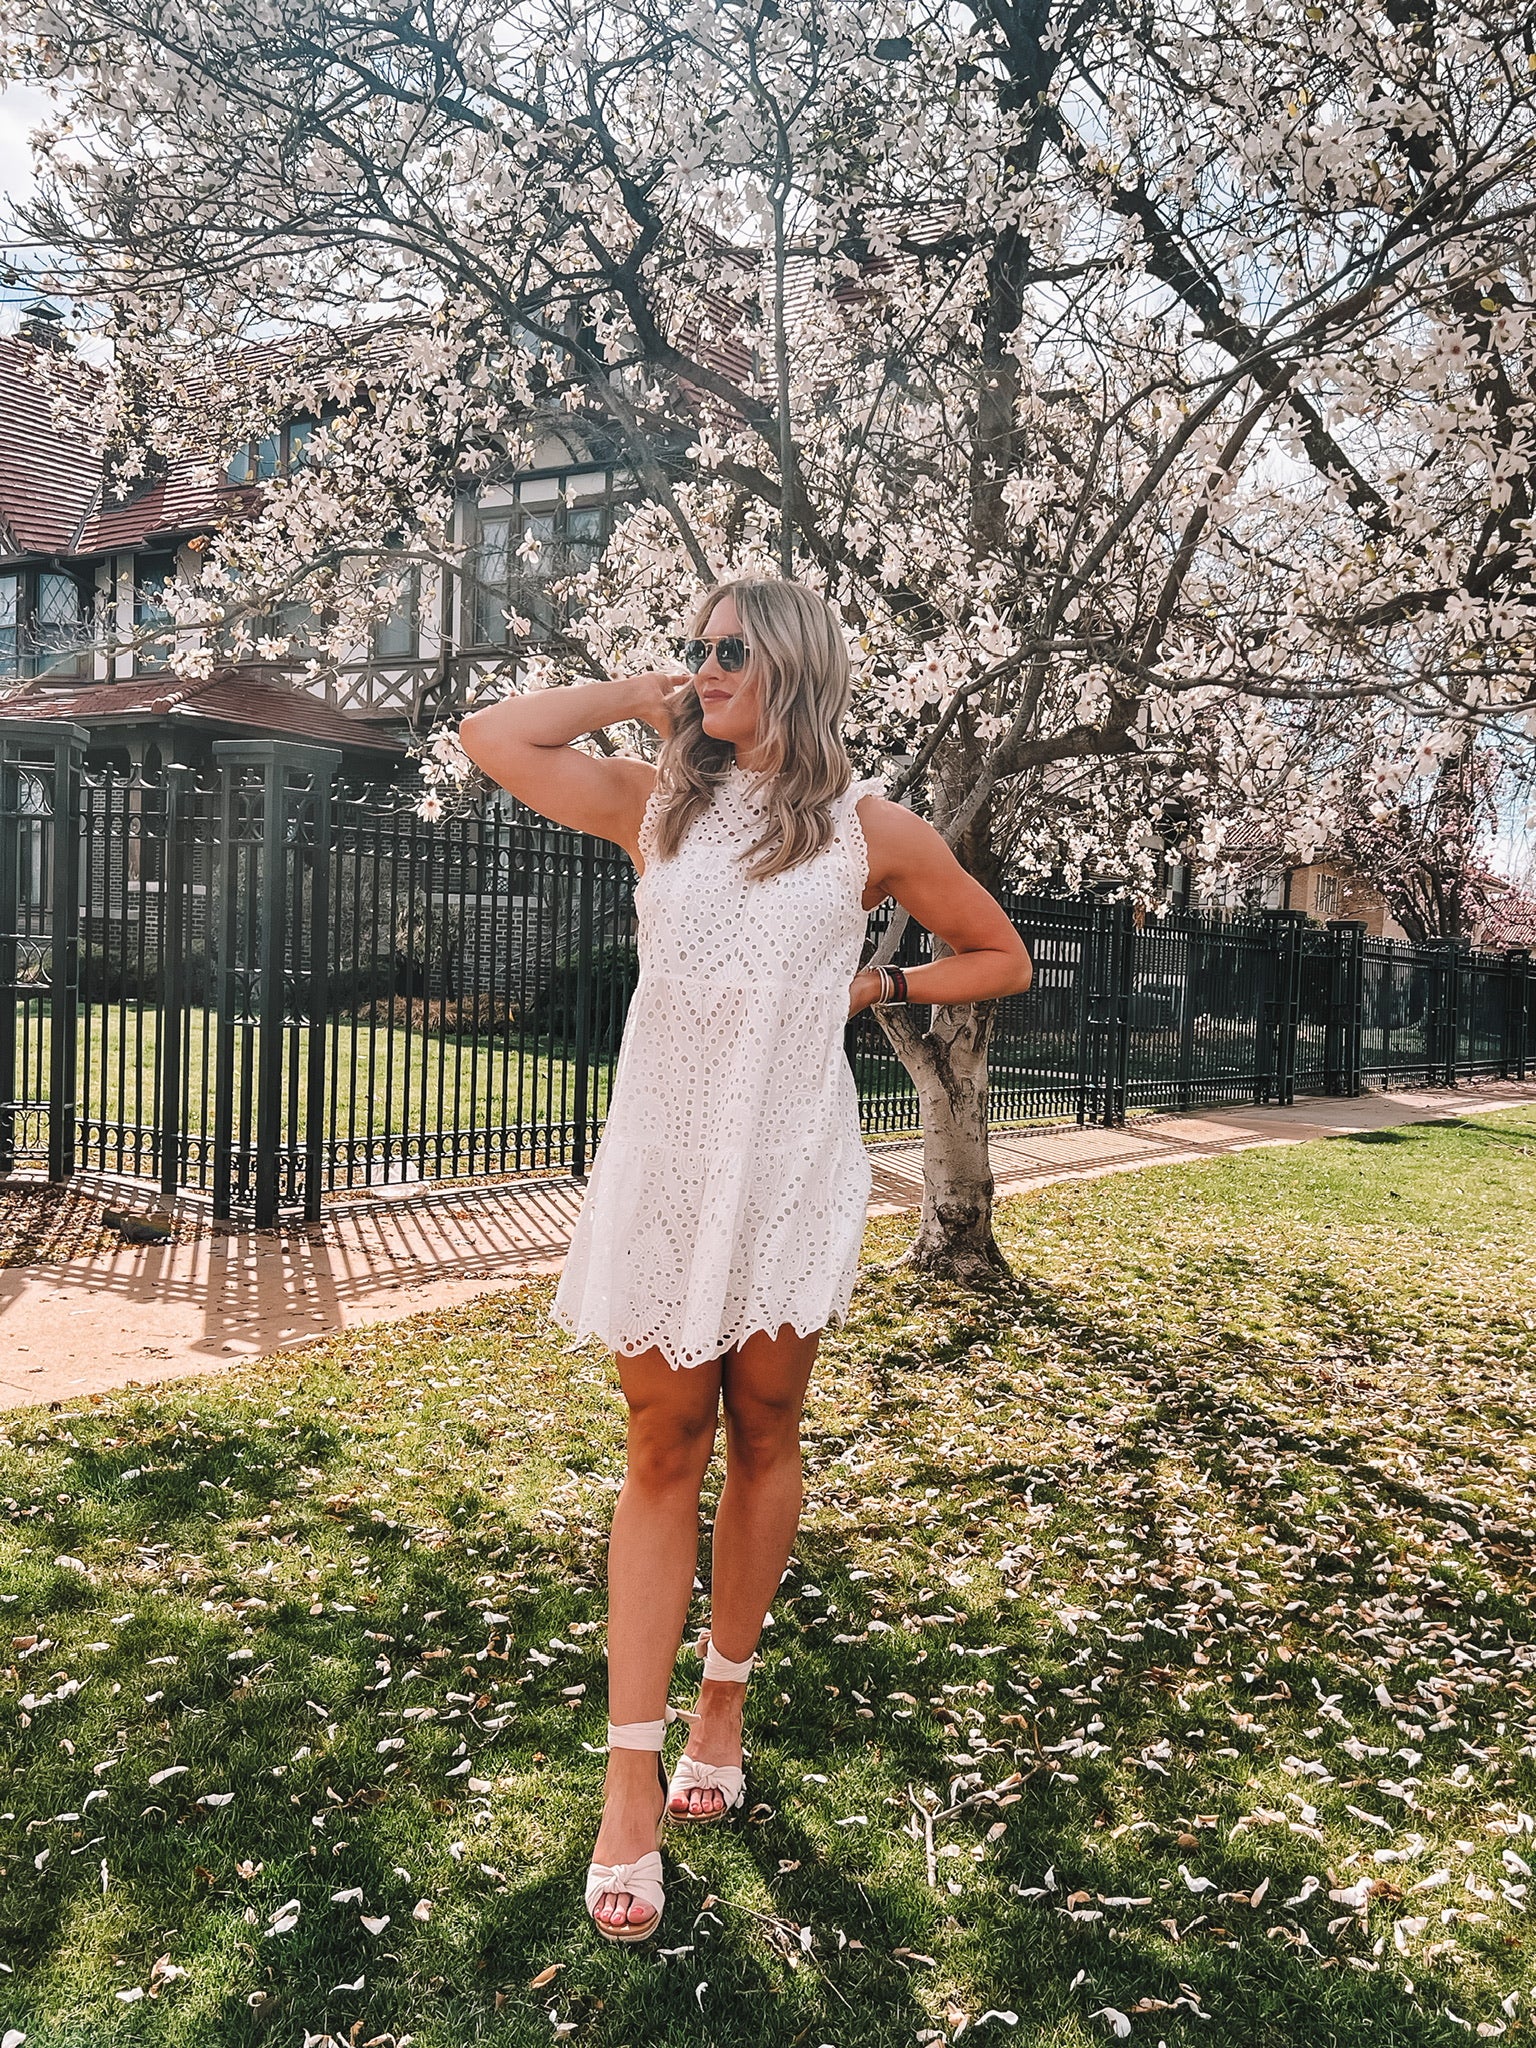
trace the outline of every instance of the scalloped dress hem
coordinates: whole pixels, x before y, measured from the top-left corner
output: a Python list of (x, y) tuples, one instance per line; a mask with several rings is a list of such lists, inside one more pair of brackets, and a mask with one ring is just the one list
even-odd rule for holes
[(672, 1370), (691, 1370), (719, 1359), (749, 1337), (758, 1334), (774, 1336), (788, 1326), (799, 1340), (846, 1322), (847, 1310), (834, 1307), (819, 1319), (808, 1317), (803, 1325), (795, 1317), (781, 1317), (773, 1326), (761, 1319), (749, 1319), (737, 1330), (714, 1348), (693, 1357), (671, 1358), (664, 1341), (655, 1338), (625, 1339), (594, 1327), (580, 1328), (581, 1319), (553, 1309), (549, 1312), (550, 1320), (578, 1340), (595, 1338), (617, 1356), (636, 1357), (651, 1349), (657, 1349)]

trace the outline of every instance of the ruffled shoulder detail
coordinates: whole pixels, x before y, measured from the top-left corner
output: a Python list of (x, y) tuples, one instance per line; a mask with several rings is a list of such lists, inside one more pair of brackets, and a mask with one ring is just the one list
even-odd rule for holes
[(859, 800), (866, 795), (885, 796), (884, 778), (857, 778), (842, 795), (841, 802), (845, 823), (842, 836), (850, 851), (856, 891), (856, 901), (862, 909), (863, 894), (869, 885), (870, 862), (867, 841), (857, 807)]

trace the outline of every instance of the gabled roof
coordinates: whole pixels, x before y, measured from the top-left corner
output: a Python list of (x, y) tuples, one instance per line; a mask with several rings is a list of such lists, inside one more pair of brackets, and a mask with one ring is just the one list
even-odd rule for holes
[(224, 509), (218, 484), (206, 465), (187, 461), (176, 463), (126, 500), (108, 500), (100, 489), (74, 546), (80, 554), (107, 553), (205, 530), (217, 522)]
[[(170, 541), (212, 528), (226, 513), (248, 502), (247, 493), (224, 486), (214, 393), (256, 399), (278, 373), (307, 372), (317, 406), (322, 400), (336, 365), (313, 347), (272, 343), (244, 344), (213, 353), (205, 372), (164, 396), (182, 421), (186, 449), (124, 498), (107, 494), (103, 443), (91, 417), (104, 372), (66, 352), (15, 336), (0, 338), (0, 556), (105, 554)], [(389, 371), (400, 343), (388, 330), (348, 341), (346, 374), (360, 381)], [(61, 416), (54, 403), (61, 396), (67, 405)]]
[(1488, 911), (1480, 937), (1482, 946), (1494, 948), (1536, 948), (1536, 898), (1512, 886)]
[(67, 354), (15, 336), (0, 338), (0, 555), (91, 555), (208, 529), (223, 511), (218, 482), (207, 462), (190, 458), (176, 462), (125, 500), (109, 498), (105, 491), (104, 452), (90, 415), (103, 373)]
[(333, 707), (308, 692), (251, 669), (222, 668), (209, 677), (190, 681), (164, 674), (138, 677), (120, 684), (85, 687), (33, 687), (15, 697), (0, 700), (0, 718), (73, 720), (93, 730), (167, 719), (183, 725), (303, 741), (404, 759), (407, 749), (375, 726)]
[[(101, 487), (101, 457), (83, 422), (99, 373), (70, 356), (16, 336), (0, 339), (0, 540), (0, 555), (72, 553), (77, 535)], [(67, 400), (70, 417), (55, 417), (55, 397)]]

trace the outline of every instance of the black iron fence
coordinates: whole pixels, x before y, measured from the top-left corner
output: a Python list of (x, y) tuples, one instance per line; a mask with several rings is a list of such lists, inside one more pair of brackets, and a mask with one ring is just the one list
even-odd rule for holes
[[(348, 787), (334, 752), (272, 743), (223, 742), (203, 769), (88, 770), (79, 728), (0, 719), (0, 1171), (41, 1166), (56, 1180), (86, 1167), (207, 1193), (216, 1215), (270, 1223), (285, 1209), (317, 1217), (328, 1194), (530, 1171), (585, 1173), (601, 1133), (627, 1006), (637, 974), (630, 861), (615, 846), (552, 826), (517, 805), (427, 825), (398, 790)], [(1117, 1126), (1133, 1111), (1292, 1100), (1294, 1095), (1525, 1074), (1536, 1061), (1536, 974), (1529, 953), (1480, 954), (1459, 943), (1414, 947), (1371, 938), (1358, 923), (1315, 927), (1297, 913), (1141, 915), (1119, 900), (1010, 898), (1006, 903), (1035, 960), (1032, 991), (999, 1004), (991, 1043), (989, 1109), (994, 1125), (1053, 1119)], [(920, 1128), (918, 1096), (874, 1017), (864, 1012), (847, 1029), (865, 1131), (896, 1135)], [(898, 958), (921, 961), (928, 935), (908, 925)], [(870, 918), (872, 944), (890, 913), (888, 904)]]

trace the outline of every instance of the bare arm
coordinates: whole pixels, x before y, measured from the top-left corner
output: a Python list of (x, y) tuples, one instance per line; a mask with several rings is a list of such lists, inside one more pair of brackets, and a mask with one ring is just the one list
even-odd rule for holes
[(637, 843), (639, 824), (656, 775), (653, 765), (629, 756), (598, 757), (574, 748), (571, 741), (612, 724), (639, 719), (664, 733), (670, 729), (666, 706), (675, 679), (647, 673), (638, 677), (555, 688), (504, 700), (468, 715), (459, 726), (460, 743), (471, 760), (503, 788), (552, 821), (620, 844), (640, 866)]
[[(914, 1003), (958, 1004), (1026, 992), (1032, 979), (1032, 961), (1020, 937), (998, 901), (961, 867), (949, 846), (932, 826), (891, 801), (873, 797), (859, 800), (858, 810), (869, 852), (870, 887), (866, 894), (866, 908), (890, 895), (953, 950), (949, 956), (906, 970), (909, 996)], [(852, 987), (850, 1015), (867, 1006), (879, 995), (879, 978), (872, 970), (861, 970)]]

